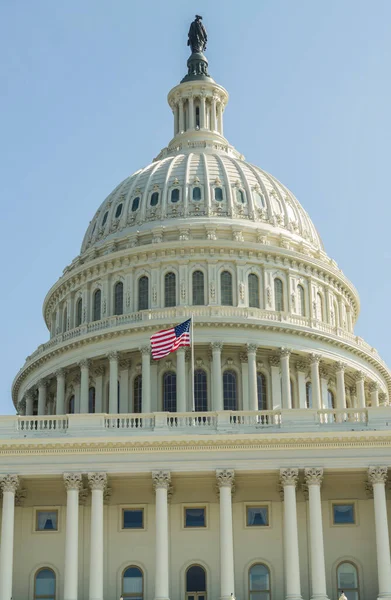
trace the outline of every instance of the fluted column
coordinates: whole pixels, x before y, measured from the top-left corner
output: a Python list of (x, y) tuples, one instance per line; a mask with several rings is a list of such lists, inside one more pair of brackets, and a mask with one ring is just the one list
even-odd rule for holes
[(336, 380), (337, 396), (336, 400), (338, 409), (346, 409), (345, 381), (344, 375), (345, 367), (344, 363), (338, 362), (336, 365)]
[(19, 477), (16, 475), (6, 475), (0, 478), (0, 486), (3, 493), (2, 519), (1, 528), (0, 557), (0, 598), (3, 600), (12, 600), (12, 595), (14, 540), (14, 524), (15, 502), (15, 495), (16, 491), (19, 486)]
[(26, 397), (26, 413), (25, 411), (26, 416), (32, 416), (33, 414), (33, 399), (34, 395), (33, 394), (33, 390), (27, 390), (25, 397)]
[(105, 488), (107, 484), (107, 473), (97, 472), (95, 473), (88, 473), (88, 480), (92, 495), (91, 500), (91, 515), (90, 538), (90, 561), (89, 584), (89, 600), (103, 600), (103, 580), (104, 552), (103, 533), (104, 529), (103, 510), (103, 496)]
[(377, 560), (378, 578), (378, 583), (379, 589), (378, 596), (378, 600), (391, 599), (391, 566), (390, 547), (385, 486), (387, 481), (388, 471), (387, 466), (377, 466), (368, 468), (368, 478), (369, 482), (373, 487), (374, 504)]
[(322, 515), (321, 498), (320, 489), (323, 477), (323, 468), (305, 468), (305, 481), (308, 487), (309, 506), (310, 543), (311, 565), (311, 575), (312, 591), (311, 600), (328, 600), (326, 589), (326, 581), (323, 534)]
[(108, 354), (109, 364), (109, 414), (118, 414), (118, 363), (119, 357), (118, 352), (112, 352)]
[(287, 409), (291, 409), (292, 407), (291, 391), (290, 374), (289, 360), (291, 352), (288, 348), (281, 348), (280, 351), (281, 375), (281, 381), (282, 403), (282, 408)]
[(79, 491), (82, 487), (82, 476), (78, 473), (63, 473), (64, 483), (67, 493), (66, 525), (65, 540), (64, 588), (64, 600), (78, 600), (78, 543), (79, 521)]
[(362, 372), (358, 372), (355, 377), (356, 387), (357, 403), (357, 407), (360, 408), (365, 408), (366, 404), (365, 399), (365, 374)]
[(318, 410), (322, 409), (321, 392), (320, 383), (319, 368), (319, 364), (322, 356), (315, 354), (311, 354), (310, 357), (311, 379), (312, 389), (312, 407)]
[(194, 111), (194, 99), (192, 95), (191, 94), (188, 98), (188, 110), (189, 114), (188, 123), (188, 129), (192, 130), (195, 128)]
[(168, 600), (169, 596), (169, 546), (168, 523), (168, 493), (171, 481), (171, 475), (169, 471), (156, 471), (151, 474), (156, 495), (156, 521), (155, 576), (155, 600)]
[(222, 342), (212, 342), (211, 346), (212, 354), (212, 381), (213, 391), (212, 395), (213, 401), (213, 407), (215, 411), (220, 411), (224, 409), (223, 399), (222, 380), (221, 358), (221, 354), (223, 346)]
[(297, 468), (287, 468), (285, 469), (280, 469), (280, 480), (284, 495), (284, 523), (283, 527), (284, 547), (285, 593), (286, 600), (302, 600), (301, 591), (300, 574), (299, 553), (296, 497), (296, 489), (299, 472)]
[(41, 379), (38, 383), (38, 415), (44, 415), (45, 413), (46, 402), (48, 381), (44, 379)]
[(206, 125), (206, 99), (204, 94), (202, 94), (200, 100), (200, 127), (201, 129), (205, 129)]
[(179, 100), (179, 133), (185, 132), (184, 131), (184, 111), (183, 100), (181, 97)]
[(216, 131), (217, 129), (217, 121), (216, 106), (217, 98), (214, 96), (213, 96), (211, 104), (211, 129), (212, 131)]
[(232, 494), (234, 490), (234, 470), (216, 470), (217, 483), (219, 490), (220, 522), (220, 600), (231, 600), (235, 595), (234, 566), (233, 537), (232, 508)]
[(177, 408), (178, 412), (187, 412), (187, 402), (186, 373), (185, 352), (185, 348), (183, 347), (176, 350), (177, 360)]
[(258, 403), (257, 376), (256, 354), (257, 350), (257, 344), (247, 344), (248, 366), (248, 375), (249, 405), (249, 410), (259, 410)]
[(142, 356), (142, 412), (147, 413), (151, 412), (151, 364), (150, 366), (151, 358), (151, 353), (150, 346), (145, 346), (140, 349)]
[(379, 407), (379, 387), (377, 383), (378, 382), (372, 382), (369, 388), (371, 396), (371, 406), (374, 407)]
[(56, 414), (61, 415), (65, 414), (65, 369), (59, 369), (55, 372), (56, 380)]
[(89, 411), (89, 366), (90, 362), (88, 359), (84, 359), (79, 362), (81, 380), (80, 387), (80, 414), (87, 414)]

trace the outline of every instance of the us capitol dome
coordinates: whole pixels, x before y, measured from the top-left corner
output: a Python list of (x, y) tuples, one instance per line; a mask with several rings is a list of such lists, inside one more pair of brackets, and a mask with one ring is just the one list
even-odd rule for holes
[[(325, 250), (318, 231), (293, 193), (272, 175), (250, 163), (225, 138), (224, 119), (229, 93), (211, 77), (205, 53), (206, 32), (198, 16), (188, 32), (192, 51), (184, 78), (167, 94), (173, 120), (173, 137), (153, 161), (122, 181), (97, 209), (87, 228), (79, 253), (46, 295), (42, 311), (51, 338), (31, 353), (13, 381), (12, 398), (18, 415), (0, 419), (3, 502), (0, 561), (0, 599), (113, 600), (120, 597), (136, 600), (204, 600), (208, 598), (266, 600), (336, 599), (344, 589), (348, 600), (391, 598), (391, 569), (385, 486), (390, 463), (391, 373), (376, 351), (353, 331), (361, 308), (356, 289)], [(158, 331), (171, 328), (192, 317), (194, 350), (182, 348), (158, 361), (151, 357), (150, 336)]]

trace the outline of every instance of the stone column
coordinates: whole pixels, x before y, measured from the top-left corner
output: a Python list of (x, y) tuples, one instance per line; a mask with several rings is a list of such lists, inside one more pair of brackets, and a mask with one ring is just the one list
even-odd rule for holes
[(284, 527), (283, 531), (284, 539), (284, 550), (285, 588), (285, 596), (286, 600), (302, 600), (301, 594), (300, 573), (298, 535), (296, 497), (296, 489), (299, 472), (297, 468), (287, 468), (285, 469), (280, 469), (280, 481), (282, 486), (284, 497)]
[(95, 387), (95, 413), (102, 413), (106, 412), (103, 407), (103, 378), (105, 373), (105, 369), (102, 364), (94, 369)]
[(378, 594), (378, 600), (391, 599), (391, 568), (390, 547), (385, 486), (387, 480), (388, 470), (386, 466), (376, 466), (368, 468), (368, 478), (369, 482), (373, 487), (374, 504), (377, 560), (378, 578), (379, 593)]
[(155, 600), (169, 600), (169, 545), (168, 522), (168, 493), (171, 481), (171, 475), (169, 471), (154, 471), (152, 474), (153, 485), (156, 493), (156, 538), (155, 561)]
[(80, 388), (80, 414), (87, 414), (89, 411), (89, 367), (90, 363), (88, 359), (82, 359), (79, 363), (81, 379)]
[(179, 123), (179, 109), (178, 105), (174, 105), (173, 109), (174, 121), (174, 135), (175, 137), (178, 133)]
[(248, 356), (247, 352), (240, 352), (239, 355), (241, 367), (242, 394), (243, 403), (242, 410), (253, 410), (253, 408), (249, 392), (249, 377), (248, 360)]
[(216, 131), (217, 129), (217, 121), (216, 106), (217, 98), (214, 96), (213, 96), (211, 104), (211, 129), (212, 131)]
[(103, 530), (104, 532), (103, 505), (103, 496), (105, 488), (107, 484), (107, 473), (97, 472), (95, 473), (88, 473), (88, 479), (92, 494), (91, 503), (90, 549), (89, 595), (89, 600), (103, 600), (103, 579), (104, 557)]
[(59, 369), (55, 372), (57, 389), (56, 394), (56, 414), (61, 415), (65, 414), (65, 369)]
[(344, 378), (345, 364), (341, 362), (337, 362), (336, 367), (336, 385), (337, 391), (336, 395), (337, 397), (336, 399), (337, 409), (346, 409), (345, 381)]
[(41, 379), (38, 383), (38, 415), (40, 416), (45, 414), (46, 403), (47, 393), (47, 389), (48, 381), (43, 379)]
[(28, 390), (27, 389), (26, 396), (26, 413), (25, 411), (26, 416), (32, 416), (33, 414), (33, 402), (34, 394), (32, 389)]
[(312, 407), (318, 410), (322, 409), (321, 394), (320, 384), (319, 369), (319, 364), (322, 356), (315, 354), (311, 354), (310, 357), (311, 379), (312, 389)]
[(288, 348), (281, 348), (280, 351), (281, 375), (281, 379), (282, 387), (281, 385), (282, 397), (282, 408), (287, 409), (292, 409), (291, 387), (290, 376), (289, 359), (291, 352)]
[(194, 99), (192, 95), (191, 94), (188, 98), (188, 129), (194, 130), (193, 129), (195, 128), (194, 109)]
[(259, 410), (258, 405), (257, 374), (256, 356), (257, 348), (257, 344), (247, 344), (248, 366), (248, 375), (249, 405), (249, 409), (257, 411)]
[(235, 596), (234, 565), (233, 538), (232, 509), (232, 494), (234, 490), (234, 470), (216, 470), (217, 485), (219, 489), (220, 519), (220, 600), (232, 600)]
[(201, 129), (205, 129), (206, 125), (206, 99), (204, 94), (202, 94), (200, 100), (200, 127)]
[(82, 476), (78, 473), (64, 473), (63, 477), (67, 495), (66, 525), (65, 540), (64, 588), (64, 600), (78, 600), (78, 547), (79, 541), (78, 537), (79, 527), (79, 491), (82, 487)]
[(369, 387), (371, 396), (371, 406), (374, 407), (379, 407), (379, 387), (377, 383), (378, 382), (372, 382)]
[(362, 372), (358, 372), (355, 377), (356, 386), (357, 402), (357, 408), (365, 408), (366, 404), (365, 397), (365, 385), (364, 387), (365, 379), (365, 374)]
[(222, 104), (220, 101), (217, 105), (217, 124), (218, 130), (221, 135), (223, 135), (223, 128), (222, 109)]
[(212, 389), (213, 407), (215, 411), (222, 411), (224, 408), (223, 398), (222, 379), (221, 358), (221, 354), (223, 346), (223, 342), (212, 342), (211, 346), (212, 354)]
[(281, 389), (280, 366), (280, 360), (278, 356), (271, 356), (269, 359), (270, 369), (271, 367), (272, 401), (272, 408), (273, 410), (282, 408), (281, 403)]
[(129, 370), (131, 366), (130, 360), (124, 359), (119, 362), (120, 380), (120, 387), (119, 408), (119, 412), (123, 414), (126, 413), (133, 412), (129, 408)]
[(321, 399), (322, 408), (326, 409), (329, 408), (328, 403), (328, 372), (324, 367), (320, 367), (319, 372), (320, 377)]
[(151, 413), (151, 375), (150, 371), (151, 353), (150, 346), (145, 346), (140, 349), (142, 356), (142, 413)]
[(181, 97), (179, 100), (179, 133), (185, 132), (184, 131), (184, 113), (183, 100)]
[(14, 523), (15, 501), (15, 495), (16, 491), (19, 486), (19, 477), (16, 475), (6, 475), (1, 477), (0, 481), (0, 485), (3, 495), (0, 553), (0, 598), (3, 600), (12, 600), (13, 569), (14, 539)]
[(299, 408), (302, 409), (306, 409), (306, 382), (305, 380), (306, 376), (307, 366), (305, 362), (301, 361), (296, 363), (297, 380), (298, 384)]
[(309, 506), (310, 543), (311, 565), (311, 573), (312, 593), (311, 600), (328, 600), (326, 589), (326, 581), (324, 551), (322, 517), (321, 496), (320, 491), (323, 475), (323, 468), (305, 468), (305, 480), (308, 487)]
[(112, 352), (108, 354), (109, 364), (109, 414), (118, 414), (118, 361), (119, 357), (118, 352)]
[(176, 350), (177, 366), (177, 412), (184, 412), (188, 411), (187, 404), (186, 372), (185, 353), (185, 348), (183, 347)]

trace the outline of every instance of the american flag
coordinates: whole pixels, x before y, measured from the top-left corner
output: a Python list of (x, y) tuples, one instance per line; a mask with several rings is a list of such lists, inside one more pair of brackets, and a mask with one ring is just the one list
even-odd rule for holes
[(153, 359), (160, 359), (175, 351), (180, 347), (185, 346), (190, 346), (190, 335), (191, 319), (190, 319), (174, 327), (166, 330), (162, 330), (152, 335), (151, 339), (152, 355)]

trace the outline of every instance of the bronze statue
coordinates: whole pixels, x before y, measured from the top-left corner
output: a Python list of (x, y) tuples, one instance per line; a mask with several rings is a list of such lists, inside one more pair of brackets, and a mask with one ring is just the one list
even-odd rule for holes
[(188, 40), (187, 45), (191, 47), (192, 53), (202, 53), (206, 49), (207, 37), (207, 33), (205, 28), (202, 23), (202, 16), (196, 14), (195, 20), (191, 23), (188, 35)]

